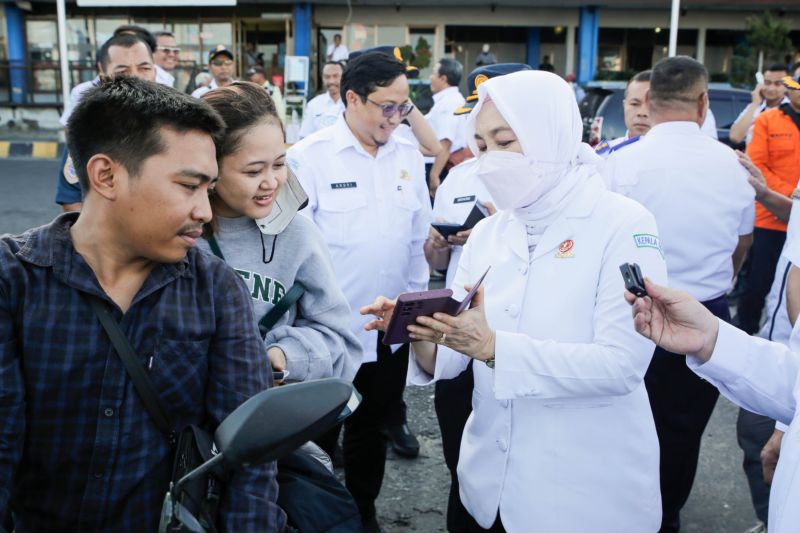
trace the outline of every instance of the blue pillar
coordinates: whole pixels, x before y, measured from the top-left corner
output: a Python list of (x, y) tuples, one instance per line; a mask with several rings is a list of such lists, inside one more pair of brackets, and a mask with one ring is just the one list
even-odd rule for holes
[(8, 58), (10, 66), (10, 76), (11, 98), (12, 103), (19, 104), (24, 103), (27, 97), (26, 54), (25, 27), (23, 14), (19, 7), (12, 3), (5, 3), (6, 31), (8, 43)]
[(527, 30), (526, 63), (533, 68), (537, 68), (541, 61), (540, 52), (540, 28), (536, 27), (532, 27)]
[(295, 3), (293, 7), (294, 23), (294, 38), (295, 48), (294, 55), (299, 56), (311, 56), (312, 32), (312, 8), (310, 3)]
[(594, 79), (596, 69), (598, 50), (599, 24), (599, 8), (594, 6), (580, 8), (579, 28), (578, 39), (579, 52), (578, 63), (578, 83), (583, 84)]

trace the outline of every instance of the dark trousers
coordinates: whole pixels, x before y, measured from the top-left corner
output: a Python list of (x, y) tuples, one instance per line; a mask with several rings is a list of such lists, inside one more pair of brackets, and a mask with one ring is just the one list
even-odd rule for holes
[(737, 438), (739, 446), (743, 452), (743, 466), (750, 490), (751, 498), (756, 515), (764, 524), (768, 524), (768, 511), (770, 488), (764, 481), (760, 452), (775, 430), (775, 421), (767, 417), (740, 408), (737, 420)]
[(383, 429), (388, 411), (402, 395), (405, 385), (408, 361), (408, 345), (404, 345), (393, 354), (388, 346), (381, 344), (382, 334), (378, 334), (377, 362), (362, 363), (353, 381), (354, 386), (362, 396), (362, 401), (356, 410), (344, 423), (343, 451), (344, 455), (346, 486), (356, 501), (363, 520), (371, 519), (375, 514), (375, 500), (379, 494), (384, 474), (387, 449), (387, 439)]
[(457, 471), (461, 440), (464, 428), (472, 409), (472, 393), (474, 386), (474, 378), (472, 370), (472, 360), (467, 369), (455, 378), (447, 380), (440, 380), (436, 382), (434, 403), (442, 438), (443, 453), (447, 467), (450, 473), (451, 481), (447, 510), (447, 530), (452, 533), (459, 533), (468, 530), (468, 526), (473, 520), (463, 505), (460, 499)]
[[(702, 435), (716, 403), (719, 394), (716, 388), (699, 377), (687, 367), (684, 357), (656, 348), (653, 358), (645, 376), (645, 383), (649, 397), (660, 446), (660, 480), (663, 512), (661, 533), (678, 532), (680, 527), (679, 513), (690, 494), (696, 471)], [(703, 303), (714, 315), (726, 321), (731, 321), (725, 296)]]
[(748, 256), (748, 269), (740, 274), (740, 293), (738, 299), (736, 319), (735, 324), (741, 329), (749, 334), (755, 334), (759, 329), (763, 308), (774, 278), (776, 266), (785, 241), (786, 235), (784, 231), (755, 228), (753, 243)]

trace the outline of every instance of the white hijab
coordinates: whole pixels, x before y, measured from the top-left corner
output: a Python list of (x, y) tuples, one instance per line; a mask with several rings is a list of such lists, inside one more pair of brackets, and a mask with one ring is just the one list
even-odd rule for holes
[(530, 205), (513, 211), (524, 220), (538, 219), (562, 205), (569, 192), (598, 170), (598, 166), (602, 161), (590, 147), (582, 142), (583, 123), (573, 92), (568, 83), (555, 74), (542, 71), (522, 71), (489, 79), (478, 87), (479, 101), (471, 113), (467, 123), (468, 143), (473, 153), (479, 154), (474, 136), (476, 120), (488, 96), (514, 132), (521, 146), (524, 155), (530, 162), (533, 170), (540, 171), (548, 176), (545, 192)]

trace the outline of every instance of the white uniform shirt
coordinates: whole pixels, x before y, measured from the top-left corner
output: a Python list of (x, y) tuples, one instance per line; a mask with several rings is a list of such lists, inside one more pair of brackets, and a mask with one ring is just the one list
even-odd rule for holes
[[(762, 103), (755, 109), (746, 134), (745, 143), (747, 144), (751, 143), (753, 131), (753, 126), (756, 119), (760, 114), (768, 109), (766, 101), (762, 101)], [(737, 118), (734, 123), (739, 122), (739, 121), (747, 111), (747, 107), (745, 107)], [(787, 96), (784, 96), (783, 100), (777, 105), (780, 105), (790, 102)]]
[[(457, 151), (465, 146), (463, 138), (459, 131), (463, 121), (459, 116), (454, 115), (454, 111), (465, 104), (465, 100), (456, 86), (452, 86), (433, 94), (434, 105), (425, 117), (436, 134), (437, 140), (441, 141), (446, 139), (450, 140), (452, 144), (450, 150), (451, 153)], [(426, 163), (433, 163), (436, 159), (428, 156), (425, 160)]]
[(175, 77), (163, 68), (156, 64), (155, 66), (156, 72), (156, 82), (165, 86), (174, 87)]
[(291, 147), (288, 152), (289, 163), (309, 196), (309, 206), (301, 212), (312, 219), (320, 229), (330, 249), (338, 281), (353, 312), (352, 328), (364, 347), (364, 362), (376, 361), (377, 332), (364, 332), (363, 326), (372, 318), (360, 315), (359, 308), (372, 302), (380, 295), (392, 297), (404, 292), (427, 290), (429, 272), (423, 249), (432, 219), (429, 197), (421, 155), (415, 147), (403, 139), (392, 136), (374, 157), (364, 150), (341, 116), (333, 126), (317, 132)]
[(625, 142), (631, 139), (629, 132), (626, 131), (625, 136), (617, 138), (612, 139), (603, 143), (602, 143), (595, 148), (595, 153), (603, 159), (607, 159), (613, 152), (616, 147)]
[(345, 107), (341, 98), (335, 102), (327, 91), (310, 100), (305, 109), (299, 135), (300, 139), (308, 136), (317, 131), (334, 124), (343, 112)]
[[(486, 319), (496, 333), (495, 370), (478, 361), (472, 365), (475, 382), (470, 415), (461, 442), (458, 475), (462, 502), (482, 527), (490, 527), (499, 512), (507, 532), (609, 533), (657, 531), (661, 521), (658, 440), (643, 379), (655, 346), (635, 332), (629, 306), (622, 297), (624, 285), (618, 266), (625, 262), (637, 262), (647, 276), (664, 281), (667, 269), (657, 246), (656, 220), (641, 205), (606, 190), (598, 176), (591, 177), (546, 230), (530, 259), (525, 224), (505, 210), (478, 223), (464, 248), (453, 285), (456, 299), (465, 296), (464, 285), (473, 283), (491, 265), (484, 285)], [(453, 378), (467, 367), (468, 358), (439, 345), (434, 377), (428, 374), (410, 357), (408, 383), (423, 385), (433, 380)], [(649, 244), (636, 240), (638, 234), (654, 235)], [(569, 239), (574, 245), (561, 252)]]
[(60, 124), (65, 127), (72, 112), (86, 92), (93, 87), (99, 85), (100, 81), (99, 77), (97, 77), (92, 80), (80, 83), (71, 89), (70, 94), (70, 101), (66, 106), (59, 120)]
[[(441, 220), (447, 223), (456, 224), (461, 224), (466, 221), (476, 202), (484, 204), (492, 201), (491, 197), (484, 184), (474, 172), (478, 158), (471, 158), (452, 168), (447, 177), (437, 190), (433, 208), (433, 216), (435, 221)], [(445, 286), (451, 288), (463, 247), (458, 245), (451, 245)]]
[(196, 88), (191, 94), (191, 96), (197, 98), (201, 98), (205, 94), (210, 91), (218, 87), (215, 79), (212, 79), (211, 83), (208, 86)]
[(733, 150), (701, 133), (697, 124), (692, 122), (666, 122), (653, 127), (643, 139), (613, 154), (606, 161), (604, 173), (610, 188), (642, 203), (657, 219), (671, 285), (686, 291), (701, 301), (707, 301), (728, 293), (733, 277), (732, 255), (738, 243), (739, 236), (753, 233), (755, 192), (747, 180), (748, 173), (740, 164)]
[(776, 267), (773, 283), (766, 302), (767, 319), (758, 335), (766, 339), (788, 345), (792, 330), (792, 326), (788, 314), (786, 304), (786, 281), (790, 264), (800, 265), (800, 198), (793, 196), (791, 213), (787, 226), (786, 239)]
[(709, 107), (704, 121), (701, 127), (701, 132), (715, 140), (718, 140), (718, 135), (716, 121), (715, 116), (712, 111), (710, 107)]
[(349, 57), (349, 52), (347, 47), (343, 43), (336, 47), (333, 43), (328, 45), (326, 52), (326, 56), (332, 61), (347, 61)]
[(714, 351), (709, 361), (703, 364), (691, 356), (687, 357), (687, 363), (696, 373), (716, 386), (724, 396), (745, 409), (770, 417), (788, 426), (782, 441), (780, 456), (770, 492), (769, 515), (769, 533), (796, 533), (800, 524), (800, 431), (800, 420), (798, 416), (798, 403), (800, 399), (800, 320), (794, 326), (789, 347), (750, 336), (723, 321), (719, 321), (719, 332)]

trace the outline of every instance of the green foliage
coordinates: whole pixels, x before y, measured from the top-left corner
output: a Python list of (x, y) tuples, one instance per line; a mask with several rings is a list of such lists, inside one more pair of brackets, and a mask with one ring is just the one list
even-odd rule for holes
[(766, 10), (761, 14), (747, 19), (748, 34), (744, 41), (735, 46), (731, 64), (730, 83), (735, 86), (750, 87), (754, 86), (754, 77), (758, 64), (759, 53), (763, 52), (763, 59), (765, 67), (773, 63), (782, 63), (786, 54), (793, 50), (792, 43), (790, 37), (790, 22), (777, 16)]
[(421, 70), (427, 68), (431, 62), (431, 54), (430, 45), (424, 37), (419, 37), (415, 49), (410, 45), (406, 45), (400, 48), (401, 54), (403, 59), (407, 64), (412, 65)]
[(782, 62), (784, 57), (792, 48), (792, 43), (789, 35), (791, 30), (789, 22), (778, 17), (767, 11), (759, 15), (748, 18), (747, 24), (749, 33), (747, 39), (754, 52), (763, 51), (765, 63)]

